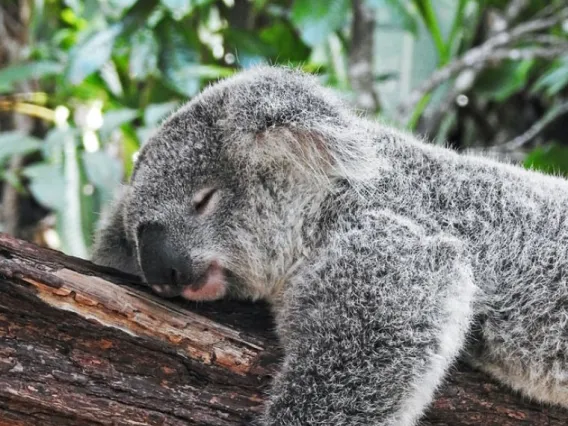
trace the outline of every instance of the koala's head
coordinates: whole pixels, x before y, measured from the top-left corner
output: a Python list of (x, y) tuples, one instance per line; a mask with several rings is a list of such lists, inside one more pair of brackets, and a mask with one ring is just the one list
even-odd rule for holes
[(303, 244), (300, 229), (306, 214), (329, 183), (338, 176), (362, 168), (358, 160), (370, 154), (361, 140), (354, 140), (353, 117), (330, 92), (319, 86), (314, 78), (290, 69), (266, 67), (243, 72), (208, 88), (169, 118), (141, 151), (125, 198), (124, 218), (129, 238), (133, 241), (144, 278), (158, 293), (166, 297), (180, 295), (191, 300), (213, 300), (227, 295), (254, 299), (271, 297), (295, 263)]

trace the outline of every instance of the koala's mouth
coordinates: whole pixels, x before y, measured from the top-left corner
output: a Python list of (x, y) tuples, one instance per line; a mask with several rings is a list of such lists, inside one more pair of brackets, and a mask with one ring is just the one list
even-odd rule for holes
[(187, 300), (196, 301), (211, 301), (219, 299), (226, 295), (227, 291), (227, 281), (224, 269), (217, 261), (212, 261), (205, 271), (195, 282), (184, 285), (177, 286), (152, 284), (152, 289), (158, 294), (164, 297), (172, 297), (181, 296)]
[(214, 260), (207, 269), (202, 279), (198, 280), (196, 285), (192, 285), (184, 287), (181, 293), (182, 297), (194, 301), (209, 301), (216, 300), (225, 296), (227, 289), (226, 277), (223, 268)]

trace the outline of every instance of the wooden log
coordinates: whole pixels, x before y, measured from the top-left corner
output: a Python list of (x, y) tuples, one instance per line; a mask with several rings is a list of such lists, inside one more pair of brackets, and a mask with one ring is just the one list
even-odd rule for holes
[[(233, 302), (194, 304), (182, 301), (164, 301), (155, 296), (134, 277), (0, 234), (0, 425), (217, 425), (228, 426), (248, 424), (262, 409), (265, 392), (278, 365), (280, 355), (271, 317), (265, 305)], [(568, 425), (568, 411), (558, 408), (545, 407), (528, 402), (479, 373), (461, 365), (453, 370), (432, 408), (423, 421), (422, 425)]]

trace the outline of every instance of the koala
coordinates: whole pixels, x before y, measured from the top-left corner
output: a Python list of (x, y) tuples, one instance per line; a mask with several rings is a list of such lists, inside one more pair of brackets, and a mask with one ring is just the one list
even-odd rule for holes
[(458, 356), (533, 400), (568, 407), (568, 181), (515, 166), (430, 144), (356, 113), (346, 102), (312, 76), (295, 69), (265, 66), (246, 70), (211, 85), (169, 117), (142, 148), (132, 176), (98, 230), (92, 256), (94, 262), (140, 275), (158, 295), (206, 302), (225, 297), (267, 301), (272, 308), (285, 356), (274, 380), (260, 425), (415, 425)]

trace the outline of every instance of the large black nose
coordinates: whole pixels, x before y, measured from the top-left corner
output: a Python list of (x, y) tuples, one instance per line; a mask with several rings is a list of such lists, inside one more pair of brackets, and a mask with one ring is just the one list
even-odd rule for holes
[(175, 236), (168, 235), (168, 233), (163, 226), (156, 224), (146, 224), (140, 227), (138, 235), (139, 241), (139, 249), (141, 268), (145, 279), (157, 292), (166, 297), (171, 297), (179, 295), (183, 287), (192, 283), (193, 278), (192, 271), (192, 263), (190, 257), (186, 255), (181, 244), (176, 240)]

